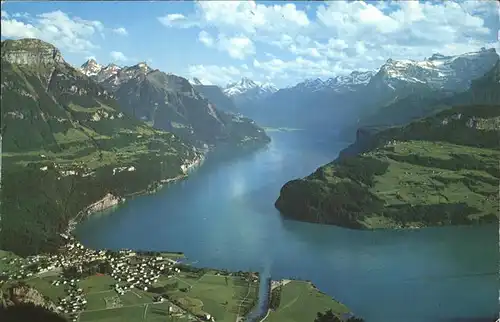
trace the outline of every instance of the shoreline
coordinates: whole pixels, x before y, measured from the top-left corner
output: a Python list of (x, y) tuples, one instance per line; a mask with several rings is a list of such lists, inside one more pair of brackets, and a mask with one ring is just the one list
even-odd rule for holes
[(156, 180), (151, 182), (148, 188), (122, 196), (116, 196), (108, 192), (104, 197), (89, 205), (79, 212), (68, 222), (68, 226), (64, 233), (66, 235), (72, 235), (73, 232), (78, 224), (93, 214), (103, 212), (124, 203), (128, 198), (148, 195), (156, 193), (163, 188), (165, 184), (173, 183), (187, 178), (190, 172), (202, 165), (205, 160), (205, 154), (200, 154), (189, 163), (181, 165), (181, 171), (184, 173), (171, 178)]

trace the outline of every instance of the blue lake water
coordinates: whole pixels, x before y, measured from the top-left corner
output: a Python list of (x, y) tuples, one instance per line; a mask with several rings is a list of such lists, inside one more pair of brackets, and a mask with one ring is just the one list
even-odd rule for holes
[(284, 220), (273, 206), (282, 185), (289, 180), (307, 175), (323, 164), (332, 161), (347, 143), (337, 141), (333, 135), (294, 131), (290, 132), (270, 132), (273, 141), (267, 147), (251, 153), (230, 158), (225, 155), (213, 155), (186, 180), (173, 184), (154, 195), (142, 196), (127, 201), (111, 214), (93, 216), (78, 226), (76, 234), (85, 245), (96, 248), (158, 250), (182, 251), (195, 265), (234, 270), (268, 271), (274, 279), (293, 277), (311, 281), (322, 290), (344, 303), (368, 322), (449, 322), (467, 318), (493, 317), (498, 311), (498, 226), (432, 228), (410, 231), (362, 231)]

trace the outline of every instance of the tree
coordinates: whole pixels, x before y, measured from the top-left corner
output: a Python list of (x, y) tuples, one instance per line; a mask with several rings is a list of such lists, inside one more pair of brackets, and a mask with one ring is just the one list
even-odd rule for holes
[(364, 319), (356, 317), (351, 317), (345, 322), (364, 322)]
[(330, 309), (323, 313), (319, 312), (317, 313), (317, 317), (314, 322), (343, 322), (335, 315), (334, 315), (331, 309)]
[(318, 312), (317, 314), (317, 318), (313, 321), (316, 322), (343, 322), (341, 321), (350, 322), (364, 322), (364, 319), (357, 317), (352, 316), (350, 317), (346, 320), (344, 320), (338, 317), (333, 313), (331, 309), (329, 309), (324, 313)]

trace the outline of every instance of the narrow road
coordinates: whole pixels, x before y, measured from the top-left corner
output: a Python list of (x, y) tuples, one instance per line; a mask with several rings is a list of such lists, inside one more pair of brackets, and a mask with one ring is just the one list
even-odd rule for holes
[(249, 286), (248, 291), (246, 295), (243, 299), (238, 307), (238, 310), (236, 318), (236, 322), (241, 322), (240, 316), (239, 315), (241, 308), (241, 307), (245, 301), (248, 297), (251, 291), (250, 283), (249, 281)]
[(266, 320), (269, 315), (271, 311), (269, 308), (266, 314), (259, 322), (264, 322), (262, 321)]

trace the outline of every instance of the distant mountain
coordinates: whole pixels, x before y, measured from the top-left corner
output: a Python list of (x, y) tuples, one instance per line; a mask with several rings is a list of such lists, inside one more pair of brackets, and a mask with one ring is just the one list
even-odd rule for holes
[(339, 76), (325, 80), (318, 79), (310, 79), (290, 87), (281, 89), (260, 99), (251, 101), (251, 103), (242, 106), (242, 112), (260, 123), (270, 126), (284, 126), (304, 128), (319, 128), (336, 127), (336, 122), (343, 123), (350, 118), (354, 119), (354, 112), (350, 107), (359, 105), (362, 98), (354, 93), (365, 87), (374, 73), (369, 71), (365, 72), (355, 71), (348, 75)]
[(98, 82), (101, 82), (115, 75), (120, 71), (121, 67), (115, 64), (111, 64), (104, 66), (97, 63), (95, 59), (90, 59), (84, 63), (78, 70), (87, 76)]
[[(421, 102), (426, 102), (450, 96), (468, 89), (472, 81), (491, 69), (499, 58), (494, 49), (483, 49), (479, 51), (453, 56), (445, 56), (438, 54), (422, 61), (389, 59), (377, 72), (365, 71), (354, 71), (349, 75), (333, 77), (327, 80), (311, 79), (290, 87), (279, 90), (271, 95), (254, 101), (243, 108), (242, 112), (262, 124), (271, 125), (318, 128), (318, 127), (339, 127), (349, 125), (356, 127), (359, 119), (369, 120), (380, 110), (399, 102), (402, 106), (417, 105)], [(418, 109), (407, 108), (407, 112), (397, 112), (393, 118), (406, 122), (415, 117), (430, 115)], [(429, 105), (423, 104), (428, 109)], [(377, 116), (373, 120), (381, 118)]]
[(199, 79), (195, 78), (189, 81), (196, 91), (200, 93), (214, 105), (216, 109), (227, 112), (232, 113), (237, 113), (238, 109), (232, 99), (226, 95), (220, 87), (215, 85), (207, 85), (203, 84)]
[[(500, 177), (498, 162), (500, 155), (500, 104), (497, 100), (500, 94), (500, 68), (498, 60), (494, 67), (479, 79), (473, 81), (470, 89), (447, 99), (461, 104), (446, 109), (432, 116), (420, 119), (403, 126), (395, 126), (382, 129), (360, 129), (355, 143), (342, 151), (336, 160), (319, 168), (306, 178), (289, 181), (282, 187), (276, 206), (284, 216), (298, 220), (335, 225), (358, 229), (395, 228), (418, 228), (427, 226), (470, 225), (485, 223), (497, 223), (499, 210), (498, 181)], [(473, 101), (483, 100), (484, 104), (466, 105), (469, 99)]]
[[(153, 189), (160, 181), (170, 179), (184, 174), (186, 166), (201, 158), (201, 154), (192, 146), (183, 142), (173, 134), (157, 130), (138, 120), (123, 113), (110, 92), (65, 62), (60, 52), (52, 45), (36, 39), (2, 40), (1, 47), (2, 156), (2, 188), (0, 249), (12, 250), (19, 254), (29, 254), (56, 250), (61, 241), (59, 233), (65, 232), (71, 222), (84, 218), (85, 214), (80, 212), (99, 200), (104, 200), (103, 204), (112, 205), (128, 195)], [(97, 72), (97, 64), (91, 63), (86, 66), (89, 72)]]
[(274, 85), (267, 83), (261, 83), (253, 81), (249, 78), (243, 77), (240, 81), (227, 85), (223, 91), (225, 95), (233, 99), (237, 107), (244, 107), (251, 103), (259, 100), (264, 99), (274, 93), (278, 90)]
[(101, 76), (105, 71), (104, 67), (97, 75), (90, 76), (115, 95), (122, 111), (150, 124), (155, 128), (170, 131), (186, 141), (198, 147), (209, 147), (218, 144), (226, 144), (238, 146), (266, 143), (269, 139), (263, 129), (259, 128), (252, 120), (236, 115), (226, 113), (222, 110), (229, 110), (234, 108), (230, 101), (220, 93), (216, 87), (200, 85), (193, 85), (186, 79), (172, 74), (168, 74), (152, 68), (142, 62), (136, 65), (119, 68), (107, 78), (102, 80)]
[(313, 92), (327, 92), (342, 93), (351, 92), (363, 87), (368, 84), (371, 78), (376, 73), (371, 71), (364, 72), (358, 71), (352, 71), (349, 75), (337, 76), (324, 81), (318, 78), (307, 80), (296, 85), (282, 90), (283, 91), (296, 91), (312, 93)]
[(90, 59), (87, 61), (81, 66), (80, 71), (87, 76), (89, 76), (89, 77), (97, 75), (103, 68), (103, 66), (97, 63), (95, 59)]
[[(479, 52), (450, 57), (434, 55), (430, 60), (433, 65), (438, 60), (442, 63), (439, 67), (443, 76), (445, 72), (452, 75), (451, 65), (466, 65), (462, 63), (457, 63), (466, 59), (471, 63), (469, 67), (473, 78), (464, 77), (460, 80), (451, 76), (439, 78), (430, 76), (431, 82), (422, 83), (425, 78), (421, 76), (421, 82), (416, 83), (411, 79), (407, 82), (408, 77), (390, 79), (386, 84), (391, 84), (397, 90), (385, 91), (386, 94), (390, 92), (400, 94), (406, 89), (413, 89), (412, 93), (393, 98), (390, 93), (386, 98), (390, 100), (389, 104), (367, 108), (361, 115), (357, 123), (345, 131), (353, 134), (356, 128), (364, 126), (390, 126), (404, 124), (412, 120), (428, 116), (441, 110), (458, 105), (471, 105), (500, 104), (500, 84), (491, 81), (488, 77), (495, 77), (495, 71), (499, 63), (499, 58), (494, 50), (484, 50)], [(491, 86), (496, 86), (498, 91), (492, 91), (478, 84), (486, 81)], [(429, 61), (422, 62), (411, 62), (416, 65), (429, 66)], [(386, 71), (391, 69), (386, 66), (381, 69)], [(470, 90), (463, 91), (463, 87), (470, 87)], [(392, 61), (391, 65), (402, 65)], [(379, 82), (378, 88), (384, 88)]]
[(482, 51), (466, 53), (461, 55), (451, 56), (444, 56), (440, 54), (434, 54), (429, 58), (422, 61), (406, 60), (394, 60), (390, 59), (382, 66), (377, 74), (371, 80), (369, 85), (379, 87), (385, 86), (393, 90), (395, 90), (403, 84), (425, 84), (432, 89), (437, 90), (445, 90), (462, 91), (468, 89), (472, 80), (483, 75), (495, 64), (499, 57), (493, 48), (487, 50), (483, 48)]
[(493, 67), (499, 58), (494, 49), (482, 49), (482, 51), (466, 53), (461, 55), (451, 56), (444, 56), (439, 54), (435, 54), (431, 57), (422, 61), (406, 60), (397, 60), (389, 59), (371, 79), (362, 95), (370, 98), (366, 105), (369, 106), (368, 111), (391, 104), (409, 95), (416, 94), (429, 93), (438, 91), (445, 92), (459, 92), (467, 90), (470, 86), (472, 80), (482, 76)]

